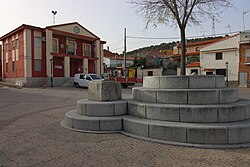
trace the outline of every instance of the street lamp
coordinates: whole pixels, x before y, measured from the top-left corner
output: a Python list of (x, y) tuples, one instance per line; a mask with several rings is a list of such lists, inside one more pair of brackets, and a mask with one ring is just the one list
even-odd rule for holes
[(51, 78), (50, 76), (51, 82), (51, 87), (53, 87), (53, 62), (54, 64), (53, 58), (50, 59), (51, 69)]
[(103, 63), (103, 73), (106, 73), (106, 63)]
[(227, 62), (225, 63), (226, 67), (226, 84), (228, 88), (228, 67), (229, 63)]
[(243, 23), (244, 33), (245, 31), (245, 19), (244, 15), (248, 13), (250, 10), (246, 11), (244, 11), (243, 14)]

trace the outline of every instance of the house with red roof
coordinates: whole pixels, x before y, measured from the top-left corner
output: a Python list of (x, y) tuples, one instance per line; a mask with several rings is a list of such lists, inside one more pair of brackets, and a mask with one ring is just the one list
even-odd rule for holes
[(250, 87), (250, 32), (240, 32), (240, 33), (227, 37), (222, 40), (212, 43), (207, 46), (200, 49), (200, 66), (202, 75), (224, 75), (226, 80), (228, 80), (229, 86), (235, 87), (237, 86), (246, 87)]
[[(216, 38), (214, 39), (208, 39), (201, 41), (195, 42), (189, 41), (191, 42), (187, 42), (186, 47), (186, 63), (189, 62), (194, 62), (198, 60), (199, 60), (200, 50), (201, 48), (206, 46), (210, 44), (220, 40), (224, 38)], [(178, 44), (173, 48), (173, 54), (172, 58), (174, 61), (181, 62), (181, 47), (180, 43), (176, 43)]]
[(50, 26), (43, 28), (24, 24), (1, 37), (0, 36), (0, 41), (2, 41), (3, 47), (3, 80), (13, 82), (22, 82), (26, 87), (46, 86), (44, 85), (65, 86), (68, 84), (72, 84), (72, 78), (75, 73), (95, 73), (99, 74), (103, 73), (103, 44), (106, 44), (100, 38), (77, 22), (69, 23)]
[[(103, 61), (105, 64), (107, 68), (113, 68), (120, 67), (124, 67), (125, 59), (123, 55), (119, 55), (118, 53), (113, 53), (107, 50), (104, 50), (104, 54)], [(133, 63), (135, 58), (134, 57), (130, 57), (126, 56), (126, 67), (129, 67), (134, 64)]]
[(200, 62), (193, 62), (187, 65), (186, 66), (186, 74), (189, 75), (200, 75), (201, 73), (200, 66)]

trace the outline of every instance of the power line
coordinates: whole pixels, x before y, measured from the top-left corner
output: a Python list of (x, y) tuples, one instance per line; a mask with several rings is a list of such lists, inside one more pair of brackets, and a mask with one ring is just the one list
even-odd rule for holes
[(124, 39), (123, 38), (118, 42), (108, 44), (111, 45), (116, 45), (113, 47), (115, 47), (121, 43)]
[[(147, 37), (131, 36), (126, 36), (127, 38), (134, 39), (140, 39), (151, 40), (155, 40), (170, 39), (180, 39), (180, 37), (165, 37), (161, 38), (155, 37)], [(199, 35), (197, 36), (188, 36), (185, 38), (195, 38), (210, 37), (214, 35)], [(220, 33), (218, 34), (213, 34), (216, 36), (226, 35), (229, 33)], [(231, 34), (234, 34), (239, 32), (241, 31), (234, 31), (236, 32), (231, 32)]]
[(127, 36), (127, 38), (138, 39), (150, 39), (154, 40), (165, 39), (178, 39), (181, 37), (174, 37), (164, 38), (150, 37), (145, 37), (131, 36)]
[(119, 48), (111, 49), (114, 51), (119, 50), (124, 48), (125, 47), (121, 47)]

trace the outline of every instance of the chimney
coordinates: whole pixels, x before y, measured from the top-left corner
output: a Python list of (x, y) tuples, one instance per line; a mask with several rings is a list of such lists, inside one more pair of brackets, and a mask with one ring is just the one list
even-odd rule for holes
[(107, 51), (109, 51), (109, 46), (107, 46)]

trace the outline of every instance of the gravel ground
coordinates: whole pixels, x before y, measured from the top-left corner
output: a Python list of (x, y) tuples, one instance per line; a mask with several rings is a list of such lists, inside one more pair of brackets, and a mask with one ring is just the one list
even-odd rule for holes
[[(121, 134), (96, 134), (80, 133), (67, 130), (61, 127), (59, 123), (64, 117), (64, 113), (75, 107), (75, 100), (86, 97), (86, 90), (78, 90), (74, 89), (70, 90), (54, 89), (12, 89), (0, 88), (0, 167), (28, 166), (32, 167), (49, 166), (65, 166), (69, 167), (76, 166), (137, 166), (197, 166), (201, 167), (210, 166), (227, 167), (229, 166), (250, 167), (250, 148), (238, 149), (203, 149), (173, 146), (149, 142), (125, 136)], [(240, 90), (242, 97), (246, 97), (250, 94), (250, 90)], [(132, 90), (124, 90), (127, 98)], [(75, 94), (78, 94), (73, 98), (71, 96)]]

